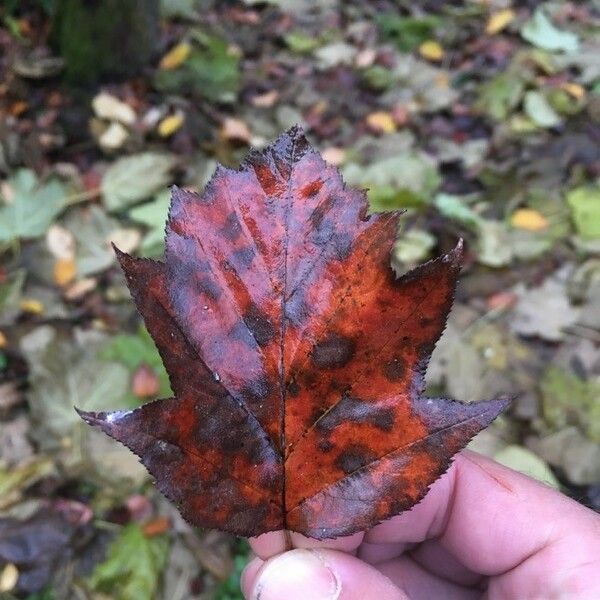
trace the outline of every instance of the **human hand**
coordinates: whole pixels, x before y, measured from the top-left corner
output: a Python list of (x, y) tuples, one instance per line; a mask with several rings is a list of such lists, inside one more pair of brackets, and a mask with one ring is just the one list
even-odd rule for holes
[(600, 599), (600, 516), (547, 486), (470, 451), (465, 451), (457, 456), (448, 473), (434, 484), (424, 500), (411, 510), (378, 525), (366, 532), (334, 540), (317, 541), (292, 532), (291, 539), (294, 549), (286, 552), (284, 532), (264, 534), (249, 541), (256, 555), (242, 575), (242, 590), (247, 598), (265, 600), (369, 600), (472, 599), (484, 597), (490, 599)]

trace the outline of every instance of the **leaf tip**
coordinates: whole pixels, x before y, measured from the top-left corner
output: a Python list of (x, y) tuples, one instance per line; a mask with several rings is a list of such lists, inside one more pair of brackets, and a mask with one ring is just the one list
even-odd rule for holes
[(491, 423), (494, 419), (510, 406), (515, 397), (504, 395), (484, 402), (485, 406), (485, 409), (482, 414), (482, 420), (485, 421), (485, 427)]
[(86, 411), (82, 410), (75, 406), (74, 409), (82, 420), (88, 424), (94, 426), (101, 424), (104, 420), (102, 413), (99, 413), (90, 411)]
[(461, 267), (463, 262), (464, 256), (464, 243), (463, 238), (459, 238), (459, 239), (456, 245), (451, 251), (447, 253), (445, 258), (449, 262), (454, 266)]

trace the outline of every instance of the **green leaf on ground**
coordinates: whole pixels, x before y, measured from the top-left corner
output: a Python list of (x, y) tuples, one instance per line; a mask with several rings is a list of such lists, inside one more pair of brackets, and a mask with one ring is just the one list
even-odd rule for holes
[(229, 102), (234, 102), (240, 85), (239, 56), (226, 40), (220, 37), (196, 31), (193, 36), (195, 44), (189, 56), (178, 68), (171, 70), (158, 70), (155, 75), (154, 82), (157, 88), (162, 91), (180, 94), (188, 92), (195, 92), (212, 101)]
[(477, 228), (477, 257), (479, 262), (487, 266), (494, 267), (501, 267), (507, 265), (511, 262), (513, 255), (512, 249), (510, 243), (510, 235), (507, 226), (502, 222), (485, 219), (482, 219)]
[(22, 352), (27, 358), (31, 370), (30, 377), (29, 404), (33, 420), (36, 424), (41, 443), (51, 446), (57, 441), (72, 435), (75, 429), (80, 428), (81, 420), (73, 408), (77, 407), (86, 410), (109, 410), (121, 407), (129, 382), (129, 373), (124, 366), (115, 362), (103, 362), (98, 360), (94, 344), (87, 343), (83, 344), (60, 340), (56, 331), (48, 326), (42, 326), (23, 337), (21, 341)]
[(525, 94), (524, 103), (524, 109), (525, 113), (538, 127), (547, 128), (555, 127), (561, 124), (561, 117), (557, 114), (543, 94), (537, 91), (530, 91)]
[(573, 220), (578, 233), (585, 239), (593, 239), (600, 238), (600, 187), (585, 186), (574, 189), (567, 194), (567, 201), (571, 210)]
[(128, 214), (129, 218), (144, 225), (149, 229), (142, 241), (141, 248), (144, 255), (157, 256), (162, 256), (164, 249), (164, 245), (165, 225), (170, 203), (170, 192), (166, 190), (156, 196), (154, 200), (131, 209)]
[(164, 535), (149, 537), (145, 536), (139, 524), (133, 523), (124, 527), (118, 536), (109, 547), (107, 557), (104, 562), (97, 565), (89, 581), (92, 588), (96, 591), (108, 593), (123, 600), (147, 600), (154, 597), (169, 550), (169, 539)]
[(540, 384), (543, 402), (543, 415), (545, 420), (555, 431), (570, 425), (576, 425), (593, 442), (600, 443), (600, 383), (593, 380), (583, 380), (571, 373), (552, 366), (547, 370)]
[(417, 17), (403, 17), (393, 14), (382, 14), (375, 18), (383, 38), (387, 41), (392, 41), (402, 52), (408, 52), (416, 49), (424, 42), (432, 37), (437, 27), (441, 25), (442, 21), (440, 17), (432, 15)]
[(464, 199), (458, 196), (451, 195), (444, 193), (438, 193), (434, 199), (434, 205), (442, 215), (451, 220), (459, 223), (470, 229), (477, 231), (477, 229), (481, 224), (483, 218), (470, 208)]
[(299, 31), (293, 31), (284, 36), (285, 42), (292, 52), (299, 54), (308, 54), (320, 46), (322, 42), (318, 38), (303, 33)]
[(344, 178), (348, 185), (367, 188), (371, 210), (375, 212), (422, 206), (428, 202), (440, 184), (441, 178), (434, 163), (422, 154), (411, 151), (407, 151), (390, 157), (381, 159), (367, 166), (362, 166), (355, 163), (348, 164), (344, 170)]
[(500, 74), (481, 85), (479, 93), (479, 98), (476, 104), (477, 108), (485, 113), (492, 118), (501, 121), (506, 119), (512, 110), (519, 105), (525, 89), (525, 85), (521, 75), (512, 70)]
[(547, 16), (544, 10), (538, 6), (533, 16), (528, 22), (524, 24), (521, 30), (521, 36), (527, 41), (539, 48), (550, 51), (576, 52), (579, 48), (579, 41), (577, 36), (573, 33), (561, 30), (556, 27)]
[(560, 485), (556, 477), (545, 461), (531, 451), (519, 445), (509, 445), (495, 454), (494, 458), (497, 462), (529, 476), (559, 490)]
[[(147, 365), (154, 371), (160, 382), (159, 397), (168, 397), (172, 394), (168, 376), (156, 347), (146, 328), (141, 326), (136, 334), (120, 334), (115, 336), (105, 345), (100, 354), (101, 358), (107, 361), (115, 361), (123, 365), (132, 373), (142, 365)], [(129, 405), (137, 405), (140, 401), (129, 391), (125, 397)]]
[(9, 244), (20, 238), (36, 238), (43, 235), (56, 217), (66, 207), (67, 193), (66, 186), (56, 178), (52, 178), (44, 182), (40, 181), (34, 171), (27, 169), (18, 169), (0, 188), (0, 244)]
[(427, 231), (418, 229), (410, 229), (402, 234), (394, 244), (393, 255), (402, 265), (414, 265), (426, 259), (436, 244), (436, 237)]
[(238, 541), (236, 551), (234, 558), (234, 568), (230, 576), (224, 581), (220, 583), (215, 592), (215, 600), (243, 600), (244, 598), (240, 588), (240, 581), (241, 575), (248, 562), (250, 550), (247, 541), (242, 539)]
[(120, 226), (118, 221), (108, 216), (103, 208), (95, 205), (71, 211), (64, 222), (67, 229), (73, 234), (76, 244), (76, 256), (77, 272), (79, 276), (87, 276), (99, 273), (110, 267), (115, 260), (115, 254), (109, 242), (111, 236)]
[(111, 164), (102, 178), (101, 187), (104, 203), (109, 211), (119, 211), (145, 199), (149, 198), (166, 186), (172, 181), (171, 171), (176, 163), (176, 158), (171, 155), (153, 152), (145, 152), (121, 158)]

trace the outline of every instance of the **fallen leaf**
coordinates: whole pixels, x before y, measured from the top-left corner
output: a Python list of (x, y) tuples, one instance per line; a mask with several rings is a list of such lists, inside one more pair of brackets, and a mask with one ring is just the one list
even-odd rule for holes
[(318, 67), (322, 70), (326, 70), (341, 65), (351, 65), (354, 61), (358, 51), (356, 47), (342, 41), (329, 44), (317, 49), (314, 53)]
[(170, 193), (167, 191), (161, 193), (152, 201), (133, 208), (129, 211), (128, 215), (131, 219), (144, 225), (149, 229), (143, 238), (141, 244), (141, 250), (147, 254), (154, 256), (162, 255), (164, 250), (164, 232), (167, 213), (170, 201)]
[(516, 17), (515, 11), (509, 8), (500, 10), (490, 15), (489, 19), (486, 25), (485, 32), (489, 35), (495, 35), (507, 27)]
[(562, 120), (561, 118), (552, 107), (544, 95), (540, 92), (531, 90), (526, 93), (524, 99), (524, 110), (526, 114), (537, 126), (546, 128), (555, 127), (561, 124)]
[(118, 211), (142, 200), (148, 198), (171, 181), (171, 171), (176, 163), (175, 157), (166, 154), (151, 152), (145, 152), (119, 159), (109, 167), (102, 178), (101, 187), (105, 205), (111, 211)]
[(171, 527), (171, 522), (169, 518), (165, 516), (160, 516), (145, 523), (142, 528), (143, 534), (147, 537), (152, 537), (166, 533)]
[(349, 185), (360, 186), (368, 189), (368, 197), (372, 211), (396, 210), (403, 208), (423, 206), (435, 192), (439, 185), (441, 180), (435, 164), (426, 154), (409, 151), (405, 151), (389, 157), (380, 159), (372, 164), (366, 166), (351, 162), (344, 167), (344, 179)]
[(485, 219), (481, 219), (477, 227), (477, 258), (479, 262), (487, 266), (494, 267), (501, 267), (510, 263), (513, 256), (513, 251), (510, 244), (509, 232), (506, 226), (503, 222)]
[(586, 94), (585, 88), (581, 85), (577, 83), (571, 82), (564, 82), (560, 84), (560, 88), (565, 91), (573, 97), (578, 100), (584, 98)]
[(114, 96), (105, 92), (102, 92), (92, 99), (92, 107), (97, 117), (111, 121), (117, 121), (126, 125), (132, 125), (136, 120), (136, 112), (126, 103)]
[(251, 102), (253, 106), (261, 108), (269, 108), (275, 105), (279, 98), (279, 92), (276, 90), (272, 90), (261, 94), (259, 94), (252, 97)]
[(584, 186), (571, 190), (567, 195), (567, 202), (571, 210), (572, 218), (578, 233), (585, 239), (596, 239), (600, 238), (600, 187), (596, 186)]
[(548, 219), (538, 211), (533, 209), (527, 209), (523, 208), (515, 211), (511, 216), (510, 222), (513, 227), (530, 231), (540, 231), (545, 229), (548, 227), (549, 223)]
[(59, 259), (54, 263), (53, 277), (54, 281), (58, 286), (63, 287), (70, 283), (76, 276), (77, 269), (75, 261), (72, 259)]
[(565, 328), (576, 323), (579, 316), (580, 310), (572, 306), (566, 294), (565, 284), (556, 277), (548, 277), (541, 286), (528, 289), (522, 284), (517, 285), (513, 291), (518, 295), (519, 300), (515, 307), (510, 325), (512, 330), (524, 336), (536, 336), (551, 341), (558, 341), (563, 338)]
[(115, 150), (122, 147), (129, 136), (129, 132), (120, 122), (114, 122), (107, 126), (98, 137), (98, 142), (101, 147), (106, 150)]
[(540, 384), (543, 401), (542, 405), (544, 418), (550, 427), (554, 429), (561, 429), (569, 425), (576, 425), (594, 442), (600, 444), (600, 383), (593, 380), (583, 380), (572, 373), (552, 366), (546, 372)]
[(0, 188), (0, 244), (10, 243), (19, 238), (34, 238), (42, 236), (55, 218), (64, 208), (66, 204), (67, 192), (66, 187), (57, 178), (51, 178), (43, 182), (39, 180), (34, 172), (28, 169), (18, 169)]
[(346, 156), (346, 152), (343, 148), (335, 147), (328, 147), (323, 150), (321, 154), (325, 162), (334, 166), (339, 166), (344, 163)]
[(400, 51), (407, 52), (416, 49), (432, 35), (437, 27), (441, 25), (442, 19), (438, 16), (434, 15), (430, 15), (415, 17), (405, 17), (392, 13), (384, 14), (378, 14), (376, 19), (384, 38), (395, 43)]
[(234, 102), (240, 83), (239, 60), (239, 52), (235, 51), (225, 39), (205, 33), (199, 30), (195, 30), (190, 44), (191, 48), (188, 56), (181, 62), (173, 61), (173, 68), (167, 69), (158, 69), (155, 74), (154, 80), (156, 87), (162, 91), (180, 94), (190, 91), (197, 92), (209, 100), (223, 102)]
[(369, 128), (373, 133), (393, 133), (396, 129), (396, 124), (390, 112), (378, 111), (367, 115), (366, 121)]
[(13, 564), (20, 570), (16, 588), (19, 592), (26, 593), (40, 592), (56, 575), (60, 567), (69, 561), (74, 553), (72, 547), (76, 536), (82, 534), (79, 528), (75, 526), (58, 513), (43, 510), (24, 521), (13, 519), (0, 519), (0, 562)]
[(138, 229), (130, 228), (120, 228), (113, 231), (106, 237), (105, 242), (107, 246), (113, 244), (128, 253), (134, 251), (139, 246), (141, 239), (141, 234)]
[(110, 245), (110, 239), (119, 228), (119, 223), (108, 216), (100, 206), (94, 205), (88, 208), (70, 211), (64, 222), (65, 226), (72, 234), (75, 240), (77, 271), (79, 277), (85, 277), (101, 272), (111, 266), (114, 261), (114, 254)]
[(436, 244), (436, 237), (427, 231), (413, 228), (400, 237), (394, 245), (393, 255), (401, 264), (413, 266), (426, 259), (430, 254)]
[(154, 597), (157, 589), (161, 572), (168, 556), (169, 544), (168, 538), (163, 535), (147, 537), (140, 526), (136, 523), (125, 526), (109, 548), (107, 558), (104, 562), (97, 565), (89, 581), (92, 588), (97, 591), (110, 593), (114, 597), (124, 600), (138, 600)]
[(563, 470), (569, 481), (577, 485), (593, 485), (600, 481), (600, 445), (591, 441), (584, 436), (576, 426), (568, 427), (537, 440), (531, 440), (531, 446), (536, 453), (552, 465)]
[(32, 314), (39, 315), (43, 314), (45, 309), (43, 303), (36, 299), (30, 298), (23, 298), (20, 303), (20, 307), (23, 312)]
[[(168, 376), (163, 365), (159, 354), (146, 329), (140, 328), (136, 334), (121, 334), (113, 337), (104, 348), (101, 355), (104, 360), (115, 361), (122, 364), (130, 371), (132, 379), (142, 366), (151, 369), (154, 377), (158, 382), (158, 389), (153, 393), (154, 398), (159, 394), (163, 396), (171, 395), (171, 389)], [(125, 398), (126, 404), (135, 405), (139, 403), (138, 396), (133, 388), (132, 395)], [(144, 384), (144, 392), (147, 399), (150, 395), (147, 380)]]
[(179, 112), (177, 113), (166, 117), (160, 121), (157, 128), (159, 136), (164, 137), (168, 137), (172, 135), (182, 127), (185, 119), (182, 113)]
[(176, 45), (163, 56), (159, 64), (159, 69), (166, 70), (171, 70), (175, 69), (185, 62), (190, 55), (193, 47), (187, 42), (182, 42)]
[(136, 397), (144, 399), (156, 397), (160, 390), (160, 382), (159, 378), (153, 369), (149, 366), (143, 363), (134, 371), (132, 379), (132, 392)]
[(293, 128), (261, 153), (251, 153), (240, 171), (219, 168), (202, 196), (174, 188), (167, 229), (166, 264), (118, 254), (133, 296), (169, 372), (175, 397), (151, 403), (133, 411), (81, 412), (82, 417), (132, 449), (156, 478), (160, 491), (176, 502), (182, 515), (196, 525), (219, 528), (246, 536), (283, 528), (321, 539), (354, 533), (413, 506), (450, 464), (451, 457), (510, 403), (507, 398), (464, 404), (452, 400), (422, 398), (424, 366), (444, 327), (461, 264), (462, 246), (396, 280), (389, 264), (398, 215), (368, 215), (365, 194), (344, 187), (340, 175), (311, 148), (299, 128)]
[(569, 53), (573, 53), (577, 51), (579, 47), (579, 41), (577, 36), (570, 32), (561, 30), (555, 27), (546, 14), (542, 7), (538, 7), (535, 12), (531, 20), (524, 24), (521, 30), (521, 36), (527, 41), (539, 48), (550, 51), (561, 51)]
[(50, 252), (55, 258), (60, 259), (67, 260), (75, 258), (75, 240), (73, 235), (69, 230), (62, 226), (57, 224), (52, 224), (49, 228), (46, 234), (46, 244)]
[(508, 445), (494, 455), (494, 459), (501, 464), (527, 475), (545, 484), (558, 489), (560, 488), (559, 482), (554, 474), (547, 464), (538, 456), (531, 451), (521, 446), (515, 445)]
[(250, 142), (252, 136), (247, 123), (240, 119), (231, 117), (226, 117), (223, 122), (220, 131), (221, 136), (225, 139), (228, 140), (246, 143), (246, 144)]
[(441, 45), (436, 41), (432, 40), (428, 40), (419, 45), (419, 54), (424, 58), (431, 61), (438, 62), (442, 60), (444, 56), (444, 51)]
[(0, 593), (4, 593), (12, 591), (16, 586), (19, 576), (19, 571), (16, 565), (12, 563), (7, 563), (0, 572)]
[(97, 288), (97, 281), (95, 278), (87, 277), (78, 280), (65, 290), (64, 295), (65, 299), (69, 301), (75, 301), (80, 299), (87, 294)]

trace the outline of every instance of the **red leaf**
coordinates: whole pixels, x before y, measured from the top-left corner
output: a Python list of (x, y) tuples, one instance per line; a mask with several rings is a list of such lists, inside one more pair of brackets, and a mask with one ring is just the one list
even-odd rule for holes
[(156, 401), (131, 412), (82, 413), (83, 418), (131, 448), (156, 478), (160, 491), (177, 503), (183, 516), (195, 525), (213, 527), (248, 536), (286, 528), (320, 539), (355, 533), (413, 506), (449, 465), (452, 456), (509, 404), (506, 398), (464, 405), (453, 400), (421, 398), (426, 363), (445, 325), (461, 263), (462, 246), (396, 280), (388, 262), (397, 227), (397, 216), (368, 214), (365, 193), (345, 188), (337, 169), (328, 166), (295, 127), (262, 152), (251, 154), (238, 172), (219, 167), (202, 197), (174, 187), (168, 225), (166, 263), (134, 258), (117, 251), (133, 297), (160, 352), (170, 377), (175, 398)]

